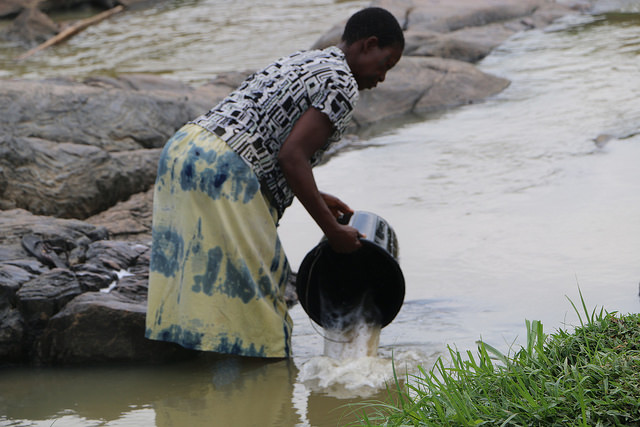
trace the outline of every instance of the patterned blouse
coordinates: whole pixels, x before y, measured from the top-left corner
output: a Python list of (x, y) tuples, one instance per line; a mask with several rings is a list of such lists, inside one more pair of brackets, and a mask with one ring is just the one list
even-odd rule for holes
[(312, 156), (311, 165), (316, 166), (330, 145), (340, 139), (352, 118), (354, 106), (358, 98), (358, 88), (342, 50), (336, 47), (330, 47), (323, 50), (301, 51), (280, 59), (250, 76), (238, 88), (212, 109), (192, 122), (205, 128), (219, 136), (250, 165), (258, 177), (271, 202), (278, 211), (280, 217), (293, 200), (293, 195), (278, 164), (277, 157), (281, 146), (288, 136), (299, 117), (311, 106), (328, 116), (333, 125), (333, 132), (326, 145)]

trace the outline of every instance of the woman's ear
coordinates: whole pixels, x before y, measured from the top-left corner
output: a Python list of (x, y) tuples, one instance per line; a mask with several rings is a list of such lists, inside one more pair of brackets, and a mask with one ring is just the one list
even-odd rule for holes
[(365, 54), (366, 53), (379, 46), (379, 39), (375, 36), (370, 36), (362, 41), (362, 50)]

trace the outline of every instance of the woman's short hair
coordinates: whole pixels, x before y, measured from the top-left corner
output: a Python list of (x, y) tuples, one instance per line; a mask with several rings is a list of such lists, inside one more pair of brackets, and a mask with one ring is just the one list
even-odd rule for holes
[(385, 9), (377, 7), (370, 7), (361, 10), (352, 15), (347, 22), (341, 39), (349, 45), (358, 40), (374, 36), (378, 38), (379, 47), (398, 46), (402, 49), (404, 48), (404, 38), (402, 29), (397, 20), (390, 12)]

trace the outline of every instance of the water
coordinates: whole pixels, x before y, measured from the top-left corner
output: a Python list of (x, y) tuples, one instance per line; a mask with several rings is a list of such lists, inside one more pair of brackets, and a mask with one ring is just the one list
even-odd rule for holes
[[(638, 14), (628, 13), (566, 20), (545, 31), (530, 31), (513, 37), (480, 64), (482, 70), (511, 79), (512, 85), (493, 99), (401, 124), (360, 142), (361, 149), (347, 150), (315, 170), (320, 189), (337, 195), (356, 209), (377, 213), (396, 230), (406, 287), (405, 304), (392, 323), (380, 331), (377, 355), (339, 360), (325, 356), (323, 331), (310, 322), (300, 305), (292, 308), (294, 361), (271, 363), (222, 359), (151, 367), (113, 367), (62, 369), (16, 369), (0, 372), (0, 425), (35, 426), (195, 426), (199, 425), (332, 426), (349, 419), (347, 403), (385, 398), (380, 386), (390, 374), (392, 356), (401, 373), (421, 364), (427, 367), (451, 345), (471, 350), (479, 337), (503, 350), (523, 342), (525, 318), (542, 320), (547, 332), (578, 323), (569, 299), (578, 304), (580, 289), (590, 310), (599, 306), (611, 311), (638, 312), (640, 272), (640, 104), (640, 46)], [(169, 2), (164, 8), (128, 13), (99, 25), (23, 65), (1, 67), (0, 76), (30, 76), (148, 71), (191, 82), (204, 81), (215, 72), (261, 65), (296, 48), (309, 46), (319, 35), (363, 3), (319, 1), (280, 1), (248, 8), (246, 2)], [(297, 203), (283, 217), (281, 236), (294, 270), (321, 237), (317, 228)], [(219, 29), (226, 38), (216, 39), (215, 55), (201, 55), (210, 48), (212, 21), (235, 11)], [(287, 16), (317, 16), (318, 20), (276, 20), (269, 10), (286, 10)], [(214, 14), (210, 7), (224, 3), (225, 7)], [(191, 68), (188, 60), (198, 55), (200, 61)], [(181, 24), (190, 13), (201, 17)], [(176, 31), (165, 37), (167, 27)]]
[[(513, 82), (507, 90), (480, 105), (472, 105), (427, 117), (424, 121), (408, 124), (366, 141), (367, 149), (347, 151), (315, 171), (320, 189), (340, 196), (355, 209), (374, 212), (388, 220), (398, 235), (401, 265), (407, 281), (407, 302), (396, 320), (381, 332), (381, 345), (384, 350), (417, 344), (440, 346), (450, 342), (469, 349), (479, 337), (503, 349), (524, 337), (524, 319), (541, 319), (549, 331), (577, 321), (569, 300), (580, 303), (579, 288), (590, 308), (604, 306), (608, 311), (636, 312), (639, 306), (638, 287), (640, 280), (640, 169), (636, 166), (640, 155), (639, 54), (638, 15), (614, 15), (556, 25), (553, 31), (532, 31), (517, 35), (481, 63), (482, 70), (509, 78)], [(294, 266), (297, 254), (317, 240), (317, 232), (298, 204), (285, 215), (282, 231)], [(614, 136), (601, 148), (593, 140), (605, 134)]]
[[(367, 322), (360, 310), (356, 308), (353, 320), (345, 328), (337, 327), (325, 328), (318, 332), (324, 337), (324, 350), (322, 355), (312, 357), (301, 365), (297, 380), (309, 388), (325, 394), (341, 397), (357, 395), (363, 397), (367, 397), (377, 390), (384, 389), (393, 371), (393, 363), (391, 358), (384, 358), (378, 357), (378, 351), (381, 328), (379, 324)], [(417, 358), (414, 359), (413, 369), (417, 364)]]
[(381, 326), (377, 319), (373, 320), (369, 320), (369, 310), (370, 306), (364, 300), (354, 306), (350, 312), (342, 314), (334, 323), (324, 327), (323, 335), (324, 337), (324, 355), (337, 360), (352, 359), (364, 357), (373, 357), (377, 356)]
[[(218, 72), (252, 70), (267, 64), (275, 58), (312, 45), (323, 33), (365, 5), (365, 1), (303, 0), (164, 0), (157, 7), (128, 11), (88, 28), (65, 42), (41, 52), (22, 62), (13, 60), (25, 50), (14, 43), (0, 41), (0, 77), (22, 77), (31, 78), (69, 76), (85, 77), (97, 74), (110, 75), (121, 73), (153, 73), (191, 83), (201, 83), (210, 79)], [(52, 16), (58, 23), (85, 17), (67, 12)]]

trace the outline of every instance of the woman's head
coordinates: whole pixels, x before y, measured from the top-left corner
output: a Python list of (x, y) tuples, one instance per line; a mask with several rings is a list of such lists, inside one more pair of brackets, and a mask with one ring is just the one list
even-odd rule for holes
[(385, 9), (377, 7), (370, 7), (361, 10), (352, 15), (347, 22), (342, 37), (342, 41), (349, 45), (359, 40), (368, 38), (373, 36), (377, 38), (379, 47), (383, 48), (389, 46), (393, 46), (403, 50), (405, 41), (402, 29), (394, 16)]
[(395, 17), (385, 9), (373, 7), (364, 9), (356, 13), (347, 21), (340, 46), (344, 52), (349, 65), (360, 90), (373, 88), (380, 82), (384, 81), (386, 74), (399, 60), (404, 48), (404, 38), (402, 30)]

